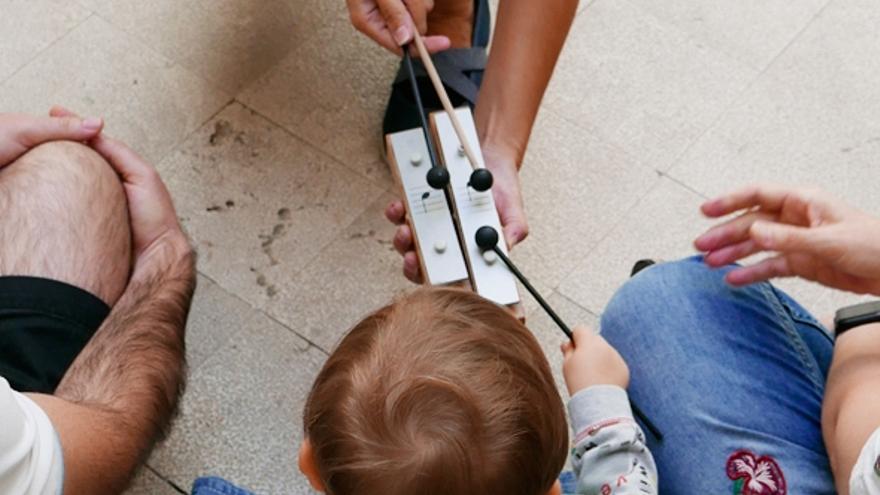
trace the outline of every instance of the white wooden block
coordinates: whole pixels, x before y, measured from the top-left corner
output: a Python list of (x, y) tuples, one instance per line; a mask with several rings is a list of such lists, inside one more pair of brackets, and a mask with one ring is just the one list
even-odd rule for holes
[(396, 167), (395, 174), (399, 179), (404, 191), (404, 198), (420, 256), (426, 282), (431, 285), (440, 285), (453, 284), (468, 280), (468, 273), (450, 210), (442, 191), (433, 189), (427, 184), (426, 175), (430, 168), (430, 160), (423, 132), (420, 128), (389, 135), (387, 141), (394, 159), (390, 160), (392, 167)]
[[(499, 247), (507, 254), (500, 221), (491, 191), (479, 192), (467, 186), (473, 169), (463, 152), (459, 152), (461, 146), (448, 115), (444, 112), (435, 112), (432, 116), (439, 145), (439, 150), (450, 175), (450, 186), (453, 191), (465, 245), (465, 250), (472, 273), (472, 279), (476, 292), (488, 299), (502, 305), (513, 305), (520, 301), (515, 278), (503, 262), (496, 261), (491, 257), (484, 258), (482, 251), (476, 244), (475, 233), (482, 226), (490, 226), (495, 228), (501, 237)], [(478, 138), (471, 111), (467, 108), (455, 110), (471, 146), (482, 168), (484, 164)]]

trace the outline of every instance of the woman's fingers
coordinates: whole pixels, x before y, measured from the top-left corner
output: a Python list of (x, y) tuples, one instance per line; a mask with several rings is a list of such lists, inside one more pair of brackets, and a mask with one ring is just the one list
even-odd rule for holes
[(427, 19), (429, 11), (433, 6), (433, 3), (428, 0), (403, 0), (404, 5), (420, 34), (425, 34), (428, 28), (427, 23)]
[(387, 206), (385, 211), (385, 215), (388, 220), (396, 225), (401, 225), (405, 220), (406, 210), (404, 205), (402, 201), (398, 200), (394, 200)]
[(414, 283), (419, 284), (423, 283), (423, 281), (420, 266), (417, 254), (413, 251), (410, 251), (404, 254), (404, 265), (403, 269), (405, 277)]
[(400, 0), (375, 0), (377, 5), (392, 37), (397, 46), (401, 46), (412, 41), (415, 24), (405, 4)]
[(403, 255), (409, 251), (412, 251), (414, 247), (413, 242), (413, 238), (411, 230), (408, 225), (402, 225), (397, 228), (393, 241), (393, 245), (399, 254)]
[(761, 249), (789, 253), (798, 252), (814, 254), (821, 254), (827, 246), (828, 240), (822, 227), (812, 228), (795, 226), (763, 220), (758, 220), (750, 228), (750, 236)]
[(775, 215), (761, 212), (748, 212), (711, 228), (706, 232), (695, 240), (694, 245), (699, 251), (708, 252), (719, 250), (725, 247), (743, 242), (749, 239), (750, 231), (751, 226), (758, 220), (775, 220)]
[(704, 257), (704, 262), (711, 267), (716, 268), (730, 264), (757, 253), (763, 250), (752, 240), (750, 239), (739, 243), (727, 246), (715, 251), (708, 252)]
[(745, 267), (737, 268), (728, 273), (725, 278), (728, 283), (734, 286), (743, 286), (758, 282), (766, 281), (775, 278), (792, 276), (793, 274), (787, 258), (782, 255), (778, 255), (761, 261), (753, 265)]
[(437, 35), (433, 35), (424, 37), (423, 40), (428, 51), (428, 52), (433, 54), (439, 52), (446, 50), (451, 48), (451, 40), (447, 36)]
[(716, 218), (741, 210), (755, 207), (759, 207), (767, 211), (777, 211), (781, 208), (789, 194), (793, 193), (794, 189), (768, 185), (757, 185), (744, 188), (706, 202), (700, 208), (707, 217)]

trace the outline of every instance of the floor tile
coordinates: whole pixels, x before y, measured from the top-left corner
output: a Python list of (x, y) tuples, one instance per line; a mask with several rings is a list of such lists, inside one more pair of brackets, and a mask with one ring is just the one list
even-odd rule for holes
[[(381, 194), (382, 190), (238, 103), (228, 107), (191, 136), (183, 146), (159, 166), (176, 201), (179, 215), (199, 250), (201, 271), (226, 289), (258, 307), (263, 307), (344, 229)], [(300, 308), (290, 307), (294, 315)]]
[(305, 479), (299, 475), (296, 462), (296, 453), (302, 437), (302, 408), (312, 382), (327, 356), (269, 318), (252, 310), (244, 319), (248, 324), (240, 328), (224, 347), (191, 373), (187, 392), (182, 403), (181, 413), (169, 438), (152, 456), (148, 464), (179, 486), (188, 488), (196, 477), (208, 475), (220, 476), (259, 494), (310, 493)]
[(735, 2), (695, 2), (691, 0), (678, 0), (663, 2), (653, 2), (649, 0), (630, 0), (637, 6), (678, 29), (690, 37), (699, 45), (705, 45), (722, 52), (758, 70), (763, 70), (800, 32), (830, 0), (806, 0), (795, 2), (784, 0), (755, 0)]
[(559, 292), (596, 314), (600, 314), (615, 291), (628, 279), (633, 264), (640, 259), (649, 258), (663, 260), (675, 260), (694, 253), (691, 242), (710, 224), (700, 216), (699, 207), (704, 198), (664, 177), (655, 188), (632, 209), (613, 231), (587, 257), (582, 257), (571, 267), (570, 274), (559, 287)]
[(390, 187), (391, 180), (386, 168), (375, 166), (383, 146), (381, 127), (384, 109), (397, 64), (397, 58), (354, 30), (347, 19), (342, 19), (321, 30), (307, 42), (298, 47), (266, 75), (251, 85), (239, 95), (239, 99), (287, 129), (323, 150), (356, 172), (384, 183), (386, 188)]
[(123, 493), (126, 495), (179, 495), (179, 493), (169, 484), (147, 468), (142, 468), (133, 481), (131, 486)]
[(54, 104), (61, 103), (85, 115), (100, 115), (106, 118), (108, 132), (130, 144), (150, 160), (158, 161), (186, 136), (222, 107), (228, 97), (99, 18), (93, 16), (39, 56), (0, 87), (0, 105), (3, 109), (43, 114)]
[(321, 25), (325, 25), (345, 11), (344, 2), (298, 2), (294, 4), (285, 0), (262, 1), (257, 3), (247, 0), (194, 0), (183, 2), (172, 0), (96, 0), (98, 15), (134, 36), (180, 65), (234, 94), (244, 86), (254, 81), (304, 41)]
[(803, 303), (803, 306), (822, 322), (833, 322), (833, 318), (837, 310), (844, 307), (877, 300), (877, 296), (865, 295), (858, 295), (842, 291), (826, 288), (823, 289), (819, 296)]
[(0, 84), (11, 76), (33, 58), (87, 18), (91, 12), (71, 2), (52, 0), (30, 0), (28, 1), (7, 1), (2, 4), (3, 14), (0, 18), (0, 51), (3, 55), (0, 59)]
[(530, 227), (530, 237), (514, 249), (511, 254), (527, 277), (547, 287), (554, 288), (620, 220), (627, 209), (649, 190), (658, 179), (654, 171), (638, 163), (619, 148), (609, 145), (558, 117), (551, 112), (543, 111), (537, 123), (521, 174), (525, 205)]
[(755, 70), (736, 62), (720, 52), (699, 46), (673, 27), (666, 25), (634, 6), (627, 0), (597, 0), (579, 15), (573, 27), (547, 95), (548, 105), (567, 119), (581, 126), (586, 132), (604, 137), (645, 163), (659, 170), (665, 170), (678, 155), (709, 126), (757, 74)]
[(776, 182), (795, 185), (818, 185), (859, 206), (880, 214), (876, 192), (880, 186), (880, 176), (877, 172), (877, 159), (880, 149), (880, 87), (873, 83), (871, 74), (880, 74), (880, 39), (875, 28), (880, 19), (880, 6), (870, 1), (842, 1), (832, 3), (789, 49), (719, 122), (688, 151), (670, 172), (672, 176), (709, 195), (721, 194), (733, 188), (756, 182)]
[(255, 324), (259, 314), (255, 312), (251, 306), (236, 296), (229, 293), (207, 277), (199, 274), (197, 287), (187, 325), (186, 343), (188, 364), (191, 371), (196, 369), (206, 360), (222, 348), (230, 338), (239, 331)]
[(330, 351), (352, 326), (369, 313), (391, 302), (395, 296), (416, 287), (403, 277), (401, 258), (391, 243), (395, 230), (382, 213), (393, 197), (386, 194), (381, 196), (349, 226), (339, 233), (297, 277), (275, 280), (278, 293), (267, 305), (266, 311), (282, 322), (325, 350)]

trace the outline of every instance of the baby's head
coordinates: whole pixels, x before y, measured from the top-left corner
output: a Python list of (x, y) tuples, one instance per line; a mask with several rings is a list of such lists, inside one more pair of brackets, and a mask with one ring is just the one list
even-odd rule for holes
[(300, 451), (300, 467), (316, 488), (332, 495), (488, 494), (543, 495), (559, 490), (556, 480), (566, 460), (569, 443), (564, 409), (545, 356), (530, 331), (507, 311), (465, 290), (435, 288), (418, 290), (365, 318), (346, 335), (323, 367), (309, 395), (304, 416), (306, 440)]

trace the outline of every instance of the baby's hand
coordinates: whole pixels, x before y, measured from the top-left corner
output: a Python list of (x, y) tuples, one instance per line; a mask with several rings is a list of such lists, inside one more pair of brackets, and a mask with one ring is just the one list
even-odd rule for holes
[(580, 391), (594, 385), (615, 385), (625, 389), (629, 382), (629, 370), (627, 364), (616, 350), (602, 337), (586, 327), (578, 327), (573, 330), (574, 342), (566, 342), (561, 346), (564, 358), (563, 373), (570, 395), (573, 396)]

